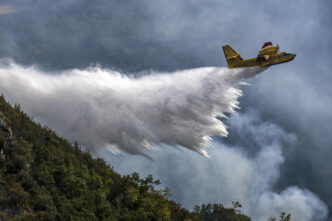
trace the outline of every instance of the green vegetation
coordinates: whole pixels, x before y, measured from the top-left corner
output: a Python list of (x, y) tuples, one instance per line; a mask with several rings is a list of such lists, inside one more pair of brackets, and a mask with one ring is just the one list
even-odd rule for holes
[[(5, 98), (1, 95), (0, 103), (0, 219), (29, 220), (204, 220), (203, 217), (222, 216), (226, 215), (224, 220), (250, 220), (250, 218), (233, 209), (227, 209), (220, 205), (209, 205), (196, 208), (194, 213), (183, 208), (178, 204), (168, 199), (169, 195), (168, 189), (162, 190), (154, 189), (160, 182), (149, 176), (142, 180), (137, 173), (123, 177), (117, 173), (103, 159), (94, 159), (88, 152), (82, 152), (77, 144), (72, 145), (64, 139), (57, 136), (54, 132), (35, 123), (24, 113), (20, 109), (19, 105), (12, 106), (6, 102)], [(205, 220), (216, 220), (208, 218)]]
[(64, 139), (58, 136), (52, 131), (32, 121), (26, 114), (22, 112), (19, 105), (12, 106), (6, 102), (2, 95), (0, 101), (0, 220), (131, 220), (196, 220), (247, 221), (251, 220), (248, 216), (244, 215), (238, 210), (241, 206), (238, 202), (234, 203), (233, 208), (226, 208), (220, 204), (209, 204), (195, 207), (193, 212), (186, 210), (179, 204), (168, 199), (170, 194), (168, 189), (155, 189), (161, 183), (150, 175), (142, 180), (137, 173), (125, 176), (117, 174), (103, 159), (94, 159), (89, 153), (81, 151), (77, 143), (72, 145)]
[[(292, 214), (287, 214), (284, 212), (283, 212), (280, 214), (279, 221), (290, 221), (291, 215)], [(276, 221), (278, 220), (274, 217), (270, 217), (268, 221)]]

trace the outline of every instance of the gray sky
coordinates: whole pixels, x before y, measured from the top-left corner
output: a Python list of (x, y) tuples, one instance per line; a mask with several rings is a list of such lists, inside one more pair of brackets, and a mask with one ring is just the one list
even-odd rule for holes
[[(59, 2), (37, 1), (3, 1), (0, 5), (0, 56), (13, 58), (19, 64), (37, 64), (46, 69), (60, 69), (83, 68), (93, 63), (99, 63), (103, 66), (134, 73), (148, 69), (174, 71), (188, 68), (210, 66), (226, 66), (225, 60), (221, 50), (222, 44), (229, 44), (244, 57), (255, 56), (263, 43), (268, 40), (279, 44), (281, 50), (287, 50), (298, 55), (293, 62), (273, 67), (251, 81), (251, 86), (243, 87), (244, 95), (240, 100), (241, 113), (246, 113), (250, 107), (259, 113), (263, 122), (270, 122), (296, 137), (296, 142), (290, 147), (281, 148), (284, 161), (275, 167), (280, 168), (278, 178), (273, 180), (273, 191), (282, 191), (293, 185), (303, 187), (318, 195), (332, 209), (332, 174), (331, 169), (332, 155), (330, 130), (332, 131), (331, 97), (332, 93), (331, 58), (331, 1), (294, 0), (266, 1), (261, 0), (245, 1), (179, 1), (173, 0), (157, 1), (153, 0), (140, 2), (126, 1), (117, 2), (109, 1), (82, 1), (72, 0)], [(229, 127), (230, 137), (216, 141), (240, 150), (252, 157), (256, 157), (260, 149), (255, 142), (241, 138), (246, 132), (237, 133), (230, 123)], [(173, 195), (181, 195), (175, 187), (176, 182), (171, 174), (167, 175), (166, 160), (153, 162), (163, 173), (152, 171), (164, 183), (172, 187)], [(179, 152), (166, 151), (170, 162)], [(118, 170), (129, 172), (130, 168), (123, 169), (114, 165)], [(119, 156), (124, 162), (126, 157), (133, 160), (132, 156)], [(176, 200), (184, 202), (189, 199), (184, 197)], [(184, 174), (180, 174), (183, 180), (189, 178)], [(215, 173), (211, 167), (211, 177)], [(210, 151), (215, 152), (216, 146)], [(135, 170), (136, 164), (131, 169)]]

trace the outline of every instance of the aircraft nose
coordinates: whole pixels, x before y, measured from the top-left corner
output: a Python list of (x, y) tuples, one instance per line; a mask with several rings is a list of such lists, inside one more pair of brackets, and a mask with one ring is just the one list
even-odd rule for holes
[(293, 60), (296, 56), (296, 54), (292, 54), (291, 56), (291, 60)]

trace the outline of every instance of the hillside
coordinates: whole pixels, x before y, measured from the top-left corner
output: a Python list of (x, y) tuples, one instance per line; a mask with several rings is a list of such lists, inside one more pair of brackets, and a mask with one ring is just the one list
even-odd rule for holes
[(73, 145), (64, 139), (56, 135), (53, 131), (34, 122), (22, 111), (19, 105), (11, 106), (2, 95), (0, 101), (0, 220), (7, 220), (11, 219), (18, 220), (242, 220), (247, 221), (251, 220), (248, 216), (242, 215), (238, 209), (241, 205), (235, 203), (233, 208), (226, 209), (220, 204), (209, 204), (195, 207), (194, 212), (190, 212), (177, 203), (168, 199), (170, 193), (168, 189), (162, 190), (157, 188), (159, 181), (150, 176), (143, 179), (136, 173), (126, 176), (122, 176), (114, 171), (104, 160), (94, 158), (88, 153), (82, 152), (77, 143)]

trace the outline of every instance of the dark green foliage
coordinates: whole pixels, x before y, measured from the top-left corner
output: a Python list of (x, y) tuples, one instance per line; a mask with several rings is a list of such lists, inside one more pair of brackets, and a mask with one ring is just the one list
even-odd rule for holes
[(6, 102), (2, 95), (0, 101), (0, 219), (27, 220), (251, 220), (246, 216), (241, 214), (236, 208), (228, 209), (219, 204), (210, 204), (197, 207), (195, 212), (191, 212), (183, 208), (178, 204), (167, 199), (170, 195), (168, 189), (160, 190), (154, 188), (160, 184), (159, 180), (154, 180), (151, 175), (142, 180), (137, 173), (126, 176), (122, 176), (115, 172), (104, 160), (93, 158), (89, 153), (81, 151), (77, 143), (72, 145), (62, 138), (58, 137), (54, 132), (35, 123), (22, 111), (19, 105), (13, 107)]
[[(279, 221), (290, 221), (291, 215), (292, 214), (287, 214), (284, 212), (283, 212), (280, 214)], [(276, 221), (278, 220), (274, 217), (270, 217), (268, 221)]]
[(197, 206), (194, 209), (194, 211), (198, 216), (203, 217), (203, 221), (251, 221), (251, 219), (247, 216), (242, 214), (242, 213), (237, 209), (242, 207), (240, 203), (239, 202), (235, 202), (234, 204), (233, 202), (233, 208), (226, 208), (221, 204), (203, 204), (201, 207)]

